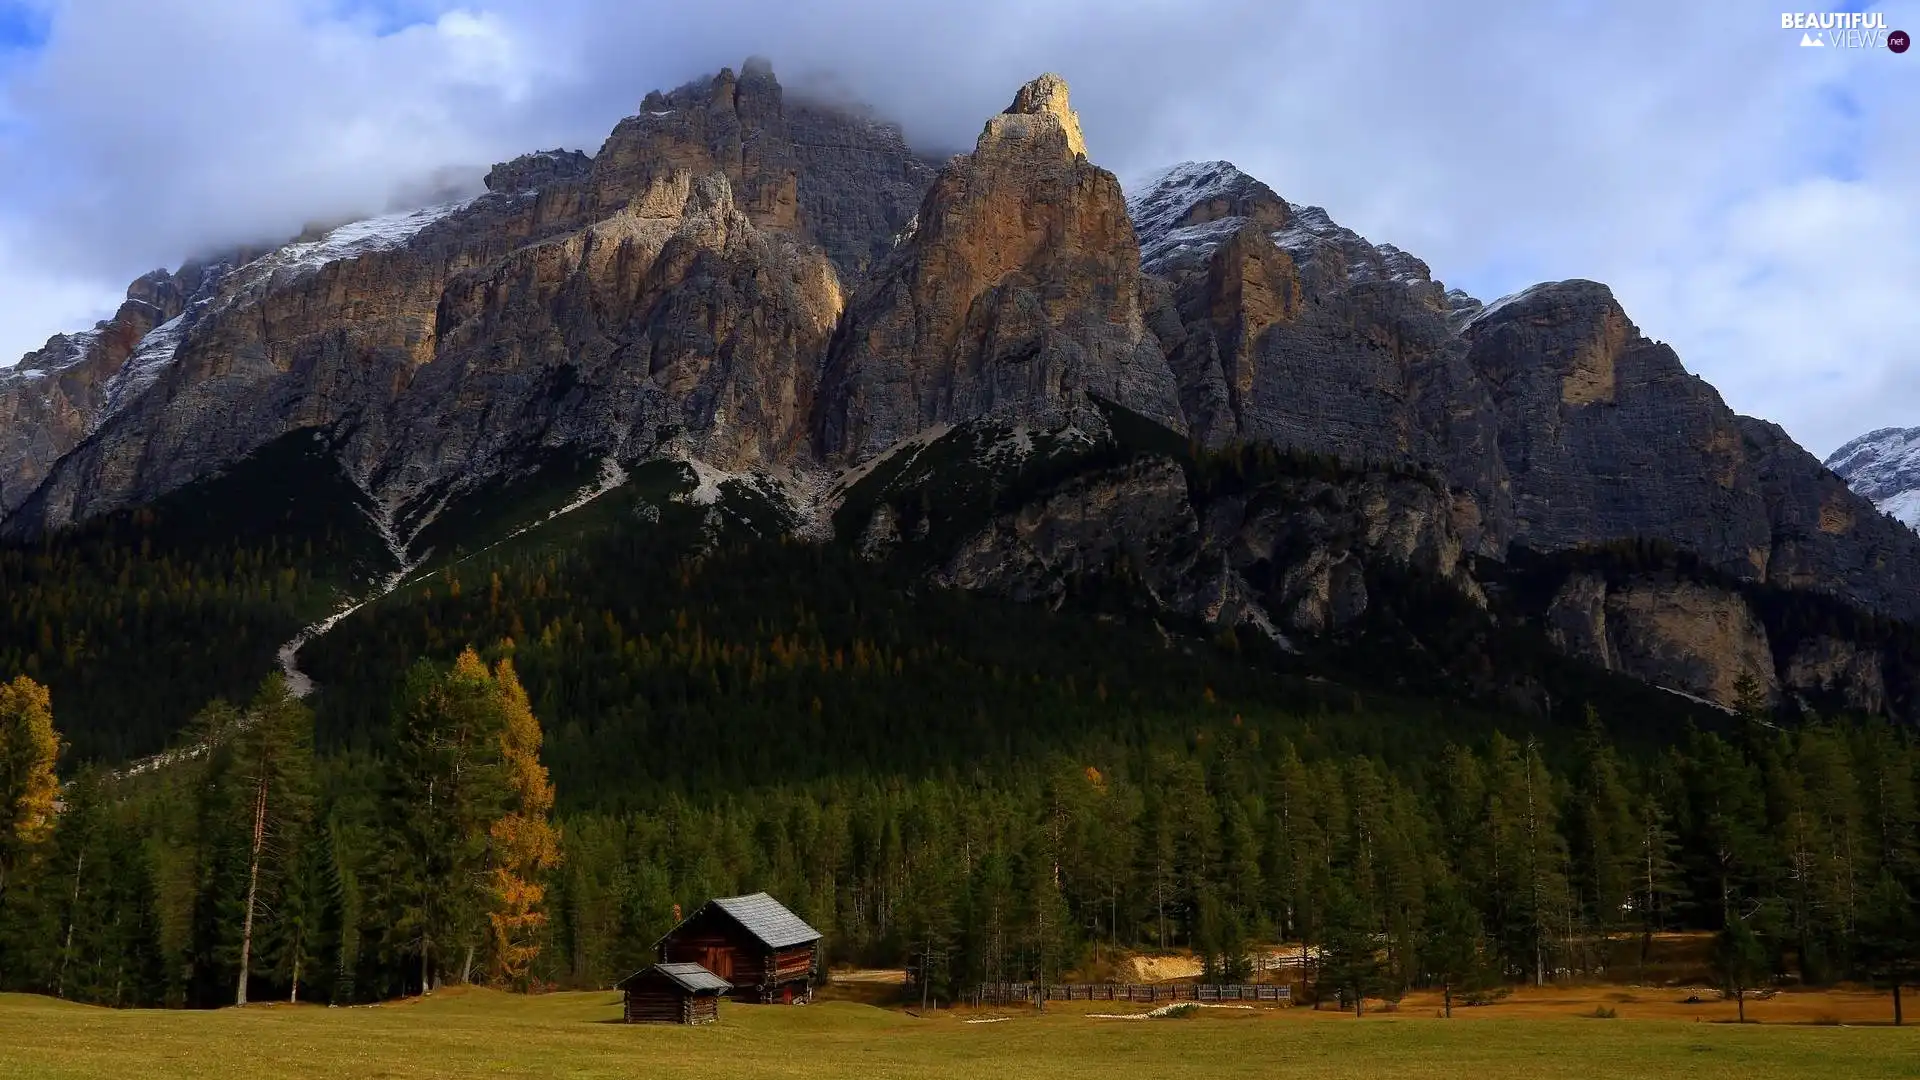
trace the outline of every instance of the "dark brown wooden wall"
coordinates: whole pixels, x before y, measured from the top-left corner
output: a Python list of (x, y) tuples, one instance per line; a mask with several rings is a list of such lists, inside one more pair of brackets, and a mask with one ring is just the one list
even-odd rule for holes
[(710, 994), (692, 994), (664, 981), (647, 981), (626, 990), (624, 1005), (624, 1020), (629, 1023), (665, 1023), (694, 1024), (715, 1022), (718, 1012), (718, 996)]
[(735, 987), (730, 1000), (748, 1003), (778, 1002), (803, 997), (814, 969), (817, 942), (770, 951), (723, 913), (709, 909), (696, 917), (661, 943), (659, 961), (666, 963), (688, 962), (700, 964)]

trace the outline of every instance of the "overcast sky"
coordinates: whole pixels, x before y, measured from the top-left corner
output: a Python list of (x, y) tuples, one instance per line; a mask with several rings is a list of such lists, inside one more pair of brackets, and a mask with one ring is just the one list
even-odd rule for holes
[[(646, 0), (0, 0), (0, 363), (110, 313), (131, 278), (216, 244), (295, 234), (306, 222), (388, 209), (443, 174), (558, 145), (592, 150), (646, 92), (764, 53), (787, 86), (852, 94), (902, 122), (917, 146), (964, 148), (1026, 78), (1053, 69), (1068, 78), (1093, 158), (1127, 179), (1182, 159), (1228, 158), (1293, 201), (1323, 205), (1344, 225), (1422, 256), (1444, 281), (1489, 300), (1540, 280), (1585, 276), (1610, 283), (1645, 334), (1670, 343), (1739, 410), (1779, 421), (1817, 454), (1875, 426), (1920, 424), (1920, 51), (1809, 49), (1780, 25), (1779, 3), (1574, 0), (1504, 3), (1067, 0), (918, 5), (902, 0), (686, 2)], [(1885, 7), (1889, 27), (1920, 32), (1920, 1)]]

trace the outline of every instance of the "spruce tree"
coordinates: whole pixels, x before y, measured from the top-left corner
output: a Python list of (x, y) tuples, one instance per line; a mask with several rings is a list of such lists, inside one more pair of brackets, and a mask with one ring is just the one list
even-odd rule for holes
[(1723, 986), (1736, 999), (1739, 1023), (1745, 1023), (1744, 1007), (1746, 994), (1761, 984), (1768, 974), (1766, 947), (1744, 917), (1731, 918), (1715, 940), (1713, 964)]
[(1894, 1024), (1901, 1025), (1904, 1021), (1902, 985), (1920, 977), (1920, 927), (1916, 927), (1916, 912), (1910, 893), (1890, 871), (1884, 873), (1867, 898), (1859, 930), (1858, 951), (1864, 971), (1889, 987), (1892, 995)]
[[(1638, 858), (1648, 840), (1635, 817), (1635, 808), (1596, 710), (1589, 704), (1584, 728), (1576, 743), (1578, 765), (1572, 777), (1567, 818), (1573, 889), (1588, 923), (1604, 943), (1622, 925), (1632, 907), (1636, 891)], [(1609, 950), (1600, 954), (1605, 964)]]
[(1324, 931), (1321, 938), (1316, 996), (1324, 1000), (1330, 992), (1351, 1005), (1357, 1016), (1364, 1015), (1366, 997), (1377, 992), (1380, 968), (1375, 931), (1364, 907), (1345, 882), (1335, 882), (1324, 900)]
[(1451, 1018), (1455, 988), (1472, 989), (1483, 975), (1486, 962), (1484, 933), (1478, 915), (1457, 884), (1449, 882), (1435, 887), (1434, 896), (1429, 906), (1421, 957), (1423, 967), (1442, 987), (1444, 1016)]
[(409, 673), (407, 688), (396, 717), (389, 777), (389, 833), (393, 840), (382, 878), (390, 958), (411, 954), (417, 964), (417, 987), (429, 994), (452, 970), (464, 982), (479, 944), (486, 903), (488, 828), (501, 814), (509, 795), (500, 768), (504, 714), (493, 677), (475, 651), (468, 647), (444, 674), (423, 661)]
[[(236, 738), (234, 765), (244, 796), (248, 839), (246, 896), (242, 909), (235, 1004), (247, 1004), (251, 976), (256, 926), (271, 919), (277, 900), (285, 900), (288, 887), (299, 889), (298, 876), (312, 808), (312, 715), (289, 691), (278, 672), (267, 679), (254, 698)], [(290, 945), (289, 971), (296, 984), (303, 946), (297, 930)]]

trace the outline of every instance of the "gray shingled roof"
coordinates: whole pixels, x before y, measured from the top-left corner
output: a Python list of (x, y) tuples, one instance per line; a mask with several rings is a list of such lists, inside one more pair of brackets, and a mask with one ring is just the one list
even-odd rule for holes
[(711, 902), (739, 922), (741, 926), (760, 939), (767, 947), (777, 949), (819, 940), (822, 935), (765, 892), (745, 896), (715, 899)]
[(637, 972), (616, 984), (616, 988), (623, 988), (630, 982), (639, 977), (656, 972), (670, 979), (689, 992), (728, 992), (732, 985), (697, 963), (662, 963)]

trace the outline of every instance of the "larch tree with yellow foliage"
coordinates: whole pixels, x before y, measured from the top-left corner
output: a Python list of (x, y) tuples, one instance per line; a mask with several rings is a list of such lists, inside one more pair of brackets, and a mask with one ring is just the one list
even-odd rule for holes
[(49, 690), (26, 676), (18, 676), (10, 683), (0, 684), (0, 898), (4, 898), (9, 877), (35, 847), (47, 839), (52, 832), (58, 791), (55, 766), (61, 743), (54, 727)]
[(490, 826), (492, 909), (489, 913), (491, 978), (497, 985), (525, 987), (532, 962), (540, 950), (539, 938), (548, 918), (541, 908), (544, 897), (543, 875), (561, 863), (559, 837), (549, 818), (554, 802), (554, 788), (539, 755), (544, 735), (509, 658), (498, 661), (492, 674), (501, 699), (504, 721), (500, 734), (502, 774), (509, 793), (507, 811)]

